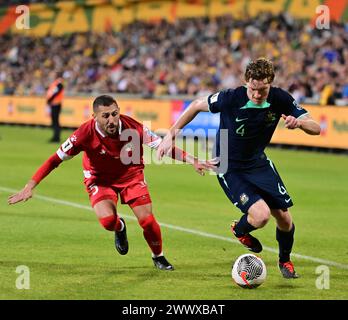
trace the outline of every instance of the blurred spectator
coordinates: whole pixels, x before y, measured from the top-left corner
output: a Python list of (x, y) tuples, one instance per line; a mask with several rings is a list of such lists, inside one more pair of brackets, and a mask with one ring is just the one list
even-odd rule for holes
[(6, 6), (6, 7), (10, 5), (21, 5), (33, 3), (39, 3), (52, 4), (56, 2), (58, 2), (58, 0), (0, 0), (0, 6)]
[(348, 83), (344, 85), (342, 91), (342, 97), (346, 99), (348, 99)]
[[(161, 95), (201, 95), (217, 91), (223, 88), (236, 86), (242, 83), (240, 76), (247, 63), (261, 55), (273, 60), (277, 73), (274, 85), (288, 89), (300, 103), (309, 98), (315, 103), (334, 103), (340, 92), (344, 99), (348, 94), (348, 31), (344, 24), (331, 22), (330, 30), (318, 30), (301, 21), (292, 19), (288, 14), (273, 15), (266, 12), (259, 15), (257, 19), (247, 17), (243, 20), (236, 20), (229, 15), (210, 20), (206, 18), (183, 19), (172, 24), (165, 21), (155, 23), (135, 22), (126, 26), (119, 32), (108, 32), (100, 34), (89, 32), (84, 34), (78, 33), (60, 37), (47, 36), (42, 38), (31, 38), (18, 35), (5, 35), (0, 38), (0, 93), (9, 94), (27, 94), (42, 95), (46, 88), (45, 80), (50, 71), (65, 69), (63, 76), (70, 94), (97, 94), (104, 92), (140, 94), (146, 97)], [(70, 54), (60, 55), (56, 52), (66, 52)]]

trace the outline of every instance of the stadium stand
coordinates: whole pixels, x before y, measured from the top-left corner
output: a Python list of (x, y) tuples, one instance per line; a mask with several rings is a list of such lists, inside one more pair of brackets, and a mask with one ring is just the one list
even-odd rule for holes
[[(170, 127), (180, 114), (195, 97), (242, 84), (244, 67), (252, 59), (263, 56), (273, 60), (276, 67), (276, 78), (274, 84), (288, 90), (320, 124), (322, 131), (320, 139), (293, 135), (280, 123), (271, 143), (277, 144), (295, 145), (344, 150), (348, 150), (348, 6), (346, 0), (276, 0), (177, 0), (155, 1), (130, 0), (12, 1), (0, 1), (0, 124), (17, 124), (49, 126), (50, 120), (45, 103), (45, 93), (49, 83), (49, 75), (55, 71), (63, 71), (66, 93), (61, 117), (62, 127), (74, 128), (90, 118), (90, 99), (102, 93), (109, 93), (120, 98), (125, 113), (142, 122), (150, 122), (153, 129), (158, 131)], [(205, 134), (215, 130), (219, 119), (208, 114), (200, 118), (189, 129), (203, 128)], [(321, 27), (317, 25), (319, 7), (329, 8), (329, 26)], [(30, 26), (22, 28), (24, 22), (16, 11), (18, 4), (24, 4), (28, 15), (30, 10)]]
[(257, 19), (246, 17), (242, 20), (227, 16), (208, 19), (203, 17), (182, 19), (173, 23), (163, 20), (153, 23), (137, 21), (125, 26), (119, 31), (111, 30), (107, 32), (99, 33), (93, 31), (60, 36), (31, 37), (20, 34), (4, 34), (0, 40), (0, 94), (11, 95), (43, 95), (47, 87), (46, 78), (50, 70), (63, 71), (69, 93), (74, 95), (107, 92), (139, 94), (145, 97), (157, 97), (163, 95), (175, 96), (180, 95), (197, 96), (240, 84), (242, 71), (250, 60), (260, 56), (266, 56), (274, 61), (277, 71), (275, 84), (288, 89), (299, 102), (326, 104), (347, 103), (348, 93), (348, 24), (332, 22), (329, 30), (318, 30), (302, 20), (295, 19), (285, 12), (275, 15), (268, 12), (262, 12)]

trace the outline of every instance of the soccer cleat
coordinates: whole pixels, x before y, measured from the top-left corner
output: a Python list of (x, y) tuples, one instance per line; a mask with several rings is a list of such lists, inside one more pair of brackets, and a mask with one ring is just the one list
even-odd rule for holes
[(164, 256), (160, 256), (158, 257), (152, 258), (153, 261), (156, 268), (162, 270), (169, 271), (173, 271), (174, 269), (174, 267), (168, 262)]
[(125, 222), (123, 218), (119, 218), (121, 219), (124, 225), (124, 227), (122, 231), (115, 231), (115, 247), (118, 252), (122, 255), (126, 255), (128, 253), (128, 249), (129, 249), (127, 237), (126, 226)]
[(279, 263), (279, 268), (284, 278), (291, 279), (299, 278), (298, 274), (295, 272), (293, 263), (290, 261), (284, 263), (280, 262)]
[(258, 253), (262, 251), (262, 246), (259, 240), (252, 236), (248, 233), (244, 235), (239, 237), (236, 235), (235, 228), (237, 224), (237, 221), (234, 221), (231, 225), (231, 229), (232, 233), (236, 236), (240, 243), (244, 246), (249, 250), (255, 253)]

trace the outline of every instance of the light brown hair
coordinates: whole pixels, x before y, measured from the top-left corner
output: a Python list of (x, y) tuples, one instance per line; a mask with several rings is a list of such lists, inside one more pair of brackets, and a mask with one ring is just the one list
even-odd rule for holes
[(269, 60), (265, 58), (259, 58), (255, 61), (252, 61), (247, 65), (245, 73), (245, 79), (247, 83), (251, 79), (258, 80), (262, 80), (267, 79), (268, 83), (272, 83), (274, 79), (275, 75), (274, 70), (273, 63)]

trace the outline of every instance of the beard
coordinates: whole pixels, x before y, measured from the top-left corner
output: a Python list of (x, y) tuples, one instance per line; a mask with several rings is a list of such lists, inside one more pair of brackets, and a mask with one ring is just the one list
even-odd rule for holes
[(105, 129), (106, 134), (109, 136), (116, 136), (118, 133), (118, 127), (116, 126), (106, 126)]

